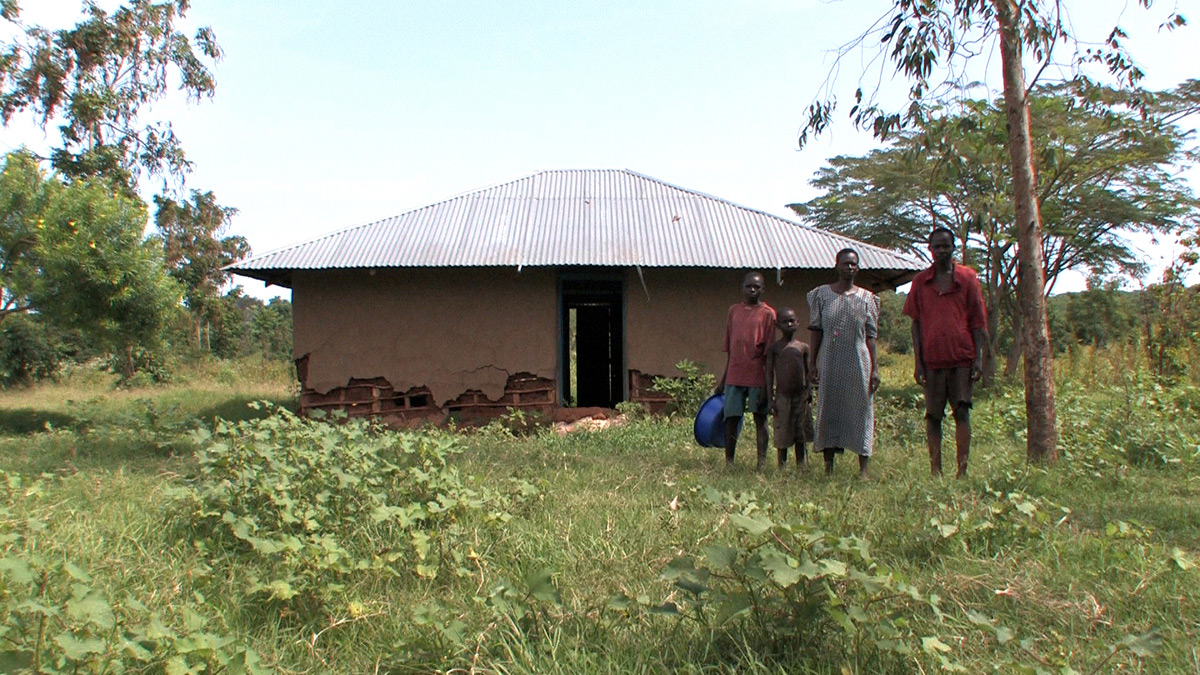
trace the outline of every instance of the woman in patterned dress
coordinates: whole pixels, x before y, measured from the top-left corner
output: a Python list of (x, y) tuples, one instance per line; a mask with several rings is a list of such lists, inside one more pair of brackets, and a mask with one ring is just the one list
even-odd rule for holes
[(823, 451), (826, 474), (832, 474), (835, 455), (848, 449), (859, 456), (860, 477), (866, 479), (868, 463), (873, 450), (874, 430), (873, 396), (880, 383), (876, 355), (876, 343), (880, 305), (878, 297), (866, 289), (854, 285), (854, 278), (858, 270), (859, 256), (853, 249), (842, 249), (835, 257), (838, 278), (836, 282), (816, 288), (807, 295), (810, 317), (812, 368), (814, 382), (818, 384), (814, 450)]

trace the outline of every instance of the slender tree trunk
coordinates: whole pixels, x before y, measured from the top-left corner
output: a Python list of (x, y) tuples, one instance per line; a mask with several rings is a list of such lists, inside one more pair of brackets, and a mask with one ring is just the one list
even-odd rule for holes
[(1014, 324), (1014, 333), (1015, 337), (1006, 354), (1005, 373), (1005, 377), (1012, 377), (1015, 373), (1019, 363), (1022, 349), (1023, 338), (1019, 334), (1020, 324)]
[(134, 355), (134, 348), (131, 343), (124, 346), (124, 363), (122, 369), (122, 379), (127, 380), (133, 376), (136, 370)]
[(1018, 234), (1018, 301), (1023, 317), (1021, 335), (1024, 358), (1025, 390), (1027, 421), (1027, 461), (1054, 463), (1058, 456), (1054, 383), (1045, 298), (1043, 293), (1045, 282), (1042, 249), (1042, 232), (1030, 133), (1030, 112), (1023, 70), (1019, 7), (1011, 0), (993, 0), (999, 25), (1006, 114), (1008, 125), (1008, 146), (1014, 183), (1015, 215)]

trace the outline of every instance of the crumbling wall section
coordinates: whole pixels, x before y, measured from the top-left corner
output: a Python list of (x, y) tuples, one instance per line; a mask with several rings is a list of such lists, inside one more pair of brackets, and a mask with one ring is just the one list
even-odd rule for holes
[(312, 406), (354, 404), (350, 408), (386, 407), (389, 400), (399, 408), (416, 411), (421, 396), (428, 396), (429, 409), (446, 410), (466, 391), (477, 391), (487, 402), (503, 401), (510, 379), (532, 377), (554, 383), (557, 363), (557, 291), (554, 271), (545, 269), (481, 268), (298, 271), (293, 276), (294, 356), (305, 361), (303, 387)]
[[(510, 407), (547, 412), (557, 407), (558, 307), (556, 271), (544, 268), (431, 268), (390, 270), (340, 270), (296, 272), (294, 278), (295, 353), (302, 382), (302, 410), (342, 409), (353, 415), (374, 415), (397, 420), (442, 419), (451, 414), (480, 418), (501, 414)], [(643, 268), (641, 277), (630, 267), (625, 280), (625, 363), (629, 399), (660, 410), (668, 399), (651, 387), (655, 376), (680, 376), (674, 365), (684, 358), (702, 364), (716, 377), (726, 364), (722, 346), (728, 307), (741, 299), (740, 288), (745, 269)], [(816, 285), (833, 281), (833, 272), (785, 270), (781, 286), (774, 270), (762, 270), (767, 282), (764, 299), (774, 307), (792, 306), (806, 328), (808, 311), (804, 295)]]

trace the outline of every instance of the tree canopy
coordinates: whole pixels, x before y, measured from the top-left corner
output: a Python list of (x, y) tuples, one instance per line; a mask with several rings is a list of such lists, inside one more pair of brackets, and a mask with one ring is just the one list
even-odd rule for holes
[[(1021, 312), (1020, 330), (1024, 364), (1028, 460), (1037, 462), (1057, 460), (1057, 427), (1052, 359), (1045, 296), (1042, 214), (1037, 195), (1038, 163), (1033, 151), (1030, 91), (1046, 68), (1056, 64), (1055, 49), (1064, 44), (1075, 48), (1067, 67), (1073, 74), (1071, 81), (1090, 84), (1085, 68), (1097, 64), (1123, 86), (1136, 89), (1143, 74), (1125, 50), (1126, 33), (1116, 25), (1101, 46), (1085, 47), (1074, 33), (1065, 2), (1055, 0), (892, 0), (889, 11), (839, 53), (838, 60), (853, 48), (875, 43), (886, 58), (871, 60), (879, 69), (889, 62), (909, 83), (908, 99), (902, 109), (889, 108), (878, 101), (879, 88), (864, 93), (861, 84), (855, 91), (850, 117), (859, 128), (868, 127), (881, 139), (924, 117), (929, 103), (940, 99), (934, 90), (952, 91), (966, 86), (966, 65), (994, 44), (998, 53), (1003, 85), (1005, 140), (1013, 189), (1013, 220), (1016, 232), (1017, 297)], [(829, 126), (837, 101), (832, 91), (836, 77), (831, 78), (809, 107), (798, 139), (801, 147)], [(1183, 16), (1172, 10), (1162, 25), (1173, 28), (1187, 24)], [(1032, 78), (1026, 76), (1027, 57), (1034, 68)], [(1149, 8), (1154, 0), (1138, 0), (1142, 7)]]
[(0, 42), (0, 117), (6, 126), (15, 115), (29, 113), (44, 130), (56, 125), (62, 139), (49, 155), (53, 167), (67, 178), (107, 178), (133, 190), (142, 174), (181, 178), (190, 168), (180, 141), (168, 121), (146, 121), (144, 111), (176, 87), (194, 101), (214, 95), (216, 83), (210, 66), (222, 56), (212, 28), (202, 27), (190, 38), (176, 27), (189, 10), (190, 0), (134, 0), (109, 13), (93, 0), (84, 2), (84, 17), (75, 27), (54, 29), (23, 23), (17, 0), (0, 0), (0, 18), (13, 26), (13, 39)]
[(191, 201), (180, 202), (161, 196), (154, 197), (157, 208), (155, 220), (162, 242), (169, 274), (183, 286), (185, 304), (193, 316), (195, 332), (198, 336), (201, 325), (216, 319), (224, 306), (218, 302), (230, 276), (222, 267), (247, 255), (251, 249), (243, 236), (223, 236), (236, 209), (219, 205), (213, 193), (192, 191)]
[(72, 27), (46, 27), (25, 22), (16, 0), (0, 0), (0, 20), (9, 24), (0, 38), (0, 120), (7, 127), (15, 117), (27, 115), (49, 135), (51, 147), (36, 155), (27, 151), (8, 155), (0, 183), (0, 319), (9, 314), (32, 311), (61, 326), (79, 329), (100, 344), (125, 351), (126, 367), (133, 368), (133, 352), (155, 342), (169, 311), (178, 307), (180, 288), (197, 327), (221, 310), (220, 293), (228, 278), (220, 267), (248, 251), (244, 238), (220, 236), (236, 209), (218, 205), (211, 192), (192, 191), (192, 202), (177, 202), (172, 196), (155, 196), (161, 240), (143, 237), (148, 215), (138, 185), (145, 176), (161, 177), (166, 195), (179, 191), (191, 166), (169, 121), (152, 118), (151, 107), (177, 90), (196, 102), (216, 92), (212, 66), (222, 55), (211, 27), (200, 27), (191, 38), (181, 30), (191, 0), (124, 0), (111, 11), (95, 0), (82, 0), (82, 18)]
[(180, 303), (179, 286), (165, 274), (161, 248), (143, 235), (147, 216), (143, 202), (102, 180), (78, 180), (67, 183), (42, 171), (33, 157), (21, 152), (8, 154), (0, 174), (0, 213), (5, 221), (5, 265), (0, 270), (0, 280), (7, 313), (32, 310), (62, 327), (82, 330), (98, 345), (121, 357), (121, 371), (130, 375), (137, 366), (138, 352), (156, 344), (171, 309)]
[[(1102, 277), (1116, 272), (1138, 276), (1146, 271), (1143, 258), (1127, 237), (1135, 231), (1159, 235), (1180, 233), (1200, 222), (1200, 203), (1176, 169), (1193, 158), (1190, 132), (1178, 124), (1184, 117), (1200, 110), (1200, 82), (1190, 81), (1171, 91), (1141, 93), (1136, 106), (1129, 91), (1074, 83), (1037, 88), (1031, 95), (1034, 153), (1038, 160), (1037, 189), (1045, 233), (1042, 246), (1047, 293), (1062, 273), (1071, 270)], [(869, 242), (926, 256), (925, 241), (932, 227), (946, 227), (957, 233), (964, 261), (980, 270), (992, 316), (990, 331), (994, 347), (1000, 329), (1010, 330), (1019, 315), (1016, 296), (1017, 268), (1012, 182), (1005, 150), (1006, 121), (1002, 101), (973, 101), (931, 114), (919, 124), (898, 134), (889, 146), (862, 157), (836, 157), (811, 182), (825, 194), (792, 208), (818, 225)]]

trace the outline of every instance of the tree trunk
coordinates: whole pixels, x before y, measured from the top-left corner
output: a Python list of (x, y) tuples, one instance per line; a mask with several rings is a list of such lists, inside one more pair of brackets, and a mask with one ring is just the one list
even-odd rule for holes
[(134, 355), (134, 348), (132, 342), (124, 346), (124, 362), (122, 368), (121, 379), (127, 381), (135, 374), (136, 370)]
[(1008, 125), (1008, 146), (1014, 183), (1015, 215), (1018, 234), (1018, 303), (1023, 317), (1021, 335), (1024, 358), (1025, 390), (1027, 421), (1027, 461), (1054, 463), (1058, 456), (1054, 386), (1046, 304), (1043, 292), (1045, 284), (1042, 248), (1042, 232), (1030, 133), (1030, 112), (1023, 71), (1019, 8), (1010, 0), (993, 0), (999, 25), (1006, 114)]
[[(1005, 371), (1004, 372), (1006, 377), (1012, 377), (1015, 373), (1020, 360), (1023, 340), (1017, 330), (1014, 330), (1014, 338), (1010, 346), (1006, 355)], [(1013, 327), (1019, 329), (1018, 325)]]

